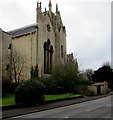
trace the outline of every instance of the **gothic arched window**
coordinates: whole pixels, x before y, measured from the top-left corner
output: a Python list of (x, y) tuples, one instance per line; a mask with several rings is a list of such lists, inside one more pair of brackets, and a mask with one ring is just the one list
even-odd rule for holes
[(61, 57), (63, 57), (63, 46), (61, 44)]
[(53, 46), (51, 44), (50, 49), (50, 72), (52, 72), (52, 64), (53, 52)]
[(48, 72), (47, 71), (47, 60), (46, 62), (47, 58), (47, 43), (45, 41), (44, 46), (44, 73)]
[(52, 70), (52, 62), (53, 50), (53, 46), (52, 46), (50, 41), (48, 38), (47, 42), (44, 43), (44, 74), (50, 74)]

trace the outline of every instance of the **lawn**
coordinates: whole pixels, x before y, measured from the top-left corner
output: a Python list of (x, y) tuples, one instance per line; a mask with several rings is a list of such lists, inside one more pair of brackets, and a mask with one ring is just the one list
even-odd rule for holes
[[(14, 99), (14, 94), (8, 94), (7, 96), (2, 98), (1, 100), (0, 98), (0, 106), (5, 106), (14, 105), (15, 104)], [(80, 96), (79, 94), (61, 94), (59, 95), (45, 95), (45, 101), (57, 99), (63, 98), (67, 98), (71, 97)]]
[(3, 106), (1, 105), (5, 106), (14, 105), (15, 104), (14, 99), (14, 94), (8, 94), (7, 96), (2, 98), (1, 100), (0, 98), (0, 106)]
[(60, 94), (58, 95), (45, 95), (45, 100), (48, 101), (46, 100), (51, 100), (63, 98), (67, 98), (71, 97), (80, 96), (79, 94)]

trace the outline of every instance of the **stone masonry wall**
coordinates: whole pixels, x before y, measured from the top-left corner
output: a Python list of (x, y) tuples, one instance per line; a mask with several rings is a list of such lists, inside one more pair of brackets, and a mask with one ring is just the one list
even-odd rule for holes
[(36, 32), (34, 33), (32, 33), (25, 35), (19, 37), (13, 38), (12, 42), (13, 46), (13, 52), (17, 51), (15, 52), (17, 52), (25, 58), (25, 62), (22, 72), (23, 79), (25, 79), (25, 80), (30, 78), (30, 71), (31, 67), (36, 65), (36, 44), (37, 46), (36, 41)]

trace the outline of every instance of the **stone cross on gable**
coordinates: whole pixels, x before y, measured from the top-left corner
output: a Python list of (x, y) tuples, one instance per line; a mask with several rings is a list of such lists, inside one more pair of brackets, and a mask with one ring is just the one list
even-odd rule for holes
[(42, 4), (40, 1), (39, 5), (40, 3), (40, 7), (41, 9), (41, 4)]

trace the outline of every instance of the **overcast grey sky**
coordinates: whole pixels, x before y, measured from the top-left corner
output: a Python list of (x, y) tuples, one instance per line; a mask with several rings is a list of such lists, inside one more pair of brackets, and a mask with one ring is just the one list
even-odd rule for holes
[[(112, 61), (111, 60), (111, 0), (51, 0), (53, 5), (52, 7), (54, 13), (55, 11), (55, 7), (57, 2), (58, 4), (59, 10), (60, 10), (63, 23), (66, 27), (67, 35), (67, 53), (69, 53), (73, 52), (74, 54), (77, 58), (80, 65), (81, 70), (90, 68), (95, 70), (99, 68), (103, 63)], [(31, 24), (36, 22), (36, 8), (37, 0), (0, 0), (0, 28), (1, 28), (6, 31), (12, 30), (23, 26)], [(48, 10), (48, 4), (49, 0), (40, 0), (42, 3), (42, 9), (44, 12), (45, 6)]]

